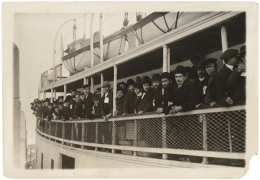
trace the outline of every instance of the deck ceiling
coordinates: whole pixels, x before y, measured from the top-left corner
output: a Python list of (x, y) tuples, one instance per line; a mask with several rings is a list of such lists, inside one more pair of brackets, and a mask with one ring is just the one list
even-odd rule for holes
[[(193, 35), (191, 35), (183, 39), (173, 43), (169, 44), (170, 50), (170, 63), (173, 64), (179, 63), (187, 60), (194, 54), (203, 55), (218, 51), (222, 49), (221, 38), (221, 25), (223, 25), (227, 28), (228, 48), (246, 42), (246, 28), (245, 13), (240, 15), (219, 25), (205, 30)], [(131, 60), (125, 63), (118, 65), (118, 70), (117, 75), (119, 79), (139, 74), (150, 71), (155, 69), (162, 68), (163, 56), (163, 49), (161, 48)], [(104, 76), (104, 81), (113, 81), (113, 68), (109, 68), (103, 72)], [(74, 82), (67, 85), (67, 92), (73, 88), (79, 88), (83, 83), (83, 79)], [(94, 74), (94, 85), (100, 84), (100, 74)], [(65, 87), (61, 86), (55, 89), (58, 92), (63, 92)]]

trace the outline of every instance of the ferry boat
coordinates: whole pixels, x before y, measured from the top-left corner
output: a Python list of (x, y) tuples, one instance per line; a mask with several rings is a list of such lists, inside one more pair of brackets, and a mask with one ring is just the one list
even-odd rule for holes
[[(239, 102), (229, 107), (223, 107), (219, 105), (212, 107), (204, 107), (189, 111), (166, 115), (152, 112), (141, 115), (113, 116), (106, 122), (102, 119), (88, 120), (90, 119), (66, 121), (53, 120), (49, 123), (46, 119), (44, 126), (40, 126), (37, 119), (35, 152), (36, 156), (36, 169), (73, 169), (96, 168), (122, 168), (156, 167), (171, 168), (179, 167), (192, 168), (244, 168), (245, 164), (246, 142), (246, 115), (245, 102)], [(220, 59), (220, 54), (228, 48), (238, 49), (245, 45), (246, 13), (242, 12), (224, 11), (226, 12), (155, 12), (142, 19), (133, 25), (125, 26), (119, 31), (103, 39), (102, 28), (89, 39), (78, 39), (67, 46), (66, 54), (62, 58), (62, 62), (66, 69), (70, 72), (70, 76), (62, 79), (61, 64), (42, 74), (38, 92), (38, 99), (46, 99), (46, 93), (50, 93), (52, 103), (57, 98), (55, 93), (62, 92), (65, 99), (69, 91), (75, 88), (80, 91), (83, 84), (90, 83), (92, 93), (106, 81), (113, 85), (113, 97), (116, 97), (117, 83), (132, 78), (150, 76), (155, 73), (173, 72), (177, 65), (191, 66), (190, 57), (194, 54), (200, 55), (204, 59), (211, 57), (217, 58), (218, 70), (222, 67), (223, 63)], [(191, 163), (177, 160), (182, 156), (190, 157)], [(172, 124), (178, 124), (178, 133), (172, 133)], [(101, 127), (110, 141), (104, 141), (104, 135), (99, 132)], [(145, 132), (139, 127), (146, 127)], [(114, 99), (112, 108), (116, 107)]]

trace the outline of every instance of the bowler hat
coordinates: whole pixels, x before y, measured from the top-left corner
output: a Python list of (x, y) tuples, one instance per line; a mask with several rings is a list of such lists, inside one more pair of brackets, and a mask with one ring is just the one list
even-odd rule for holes
[(104, 81), (103, 84), (102, 88), (104, 88), (106, 86), (110, 86), (109, 82), (108, 81)]
[(117, 92), (120, 91), (124, 92), (125, 90), (123, 88), (119, 87), (117, 88)]
[(203, 68), (204, 68), (203, 62), (200, 61), (200, 63), (199, 61), (195, 69), (197, 70)]
[(139, 76), (137, 76), (136, 79), (136, 83), (138, 83), (142, 84), (142, 78)]
[(193, 55), (190, 60), (191, 61), (196, 60), (197, 62), (200, 61), (200, 56), (197, 55)]
[(90, 86), (89, 84), (85, 84), (85, 85), (80, 86), (83, 88), (91, 87)]
[(134, 86), (134, 88), (141, 89), (143, 88), (142, 84), (138, 83), (135, 83)]
[(204, 67), (211, 63), (216, 63), (217, 59), (215, 58), (209, 58), (203, 61), (203, 65)]
[(184, 77), (186, 74), (186, 70), (184, 66), (178, 65), (180, 66), (177, 66), (175, 70), (175, 74), (182, 74)]
[(171, 77), (170, 73), (166, 72), (164, 72), (163, 74), (162, 72), (161, 79), (166, 78), (171, 79)]
[(161, 79), (161, 75), (157, 73), (158, 74), (153, 74), (152, 77), (152, 81), (159, 80)]
[(133, 79), (128, 79), (127, 82), (127, 87), (131, 86), (129, 85), (134, 85), (134, 83), (135, 83)]
[(151, 81), (149, 77), (148, 76), (144, 76), (143, 80), (143, 84), (148, 84), (146, 83), (151, 84)]
[(93, 101), (97, 101), (101, 99), (100, 98), (98, 95), (93, 95), (92, 98)]
[(238, 50), (236, 49), (227, 49), (225, 52), (224, 51), (220, 57), (221, 60), (225, 60), (225, 62), (228, 58), (237, 57), (238, 53)]

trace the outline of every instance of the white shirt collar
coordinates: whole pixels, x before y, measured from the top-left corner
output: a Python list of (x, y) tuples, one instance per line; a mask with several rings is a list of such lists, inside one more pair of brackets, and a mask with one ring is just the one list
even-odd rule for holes
[(233, 66), (231, 65), (225, 64), (227, 68), (229, 68), (232, 72), (233, 70)]
[(204, 76), (203, 78), (199, 78), (200, 82), (202, 82), (205, 78)]

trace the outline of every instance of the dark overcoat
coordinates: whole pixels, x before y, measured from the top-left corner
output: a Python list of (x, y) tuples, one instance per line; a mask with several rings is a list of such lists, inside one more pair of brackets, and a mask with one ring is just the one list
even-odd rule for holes
[(112, 92), (108, 92), (108, 95), (106, 96), (109, 100), (108, 103), (104, 103), (106, 93), (104, 94), (100, 100), (101, 111), (101, 115), (103, 116), (107, 116), (106, 115), (111, 113), (112, 116), (113, 112), (113, 94)]
[(122, 98), (116, 98), (116, 108), (118, 112), (117, 115), (122, 115), (123, 114), (123, 110), (125, 98), (125, 96), (120, 97)]
[(170, 110), (173, 105), (173, 88), (172, 84), (169, 84), (168, 88), (164, 89), (164, 93), (163, 94), (163, 89), (161, 86), (160, 90), (159, 88), (155, 95), (154, 102), (154, 106), (155, 104), (154, 110), (156, 110), (158, 108), (163, 108), (163, 113), (168, 114)]
[(152, 89), (148, 90), (147, 92), (143, 92), (143, 93), (140, 104), (139, 103), (138, 111), (143, 111), (143, 113), (153, 111), (153, 102), (155, 93), (156, 92)]
[(134, 113), (134, 99), (136, 96), (136, 94), (134, 92), (128, 91), (127, 95), (126, 93), (123, 109), (123, 112), (127, 114), (131, 114)]

